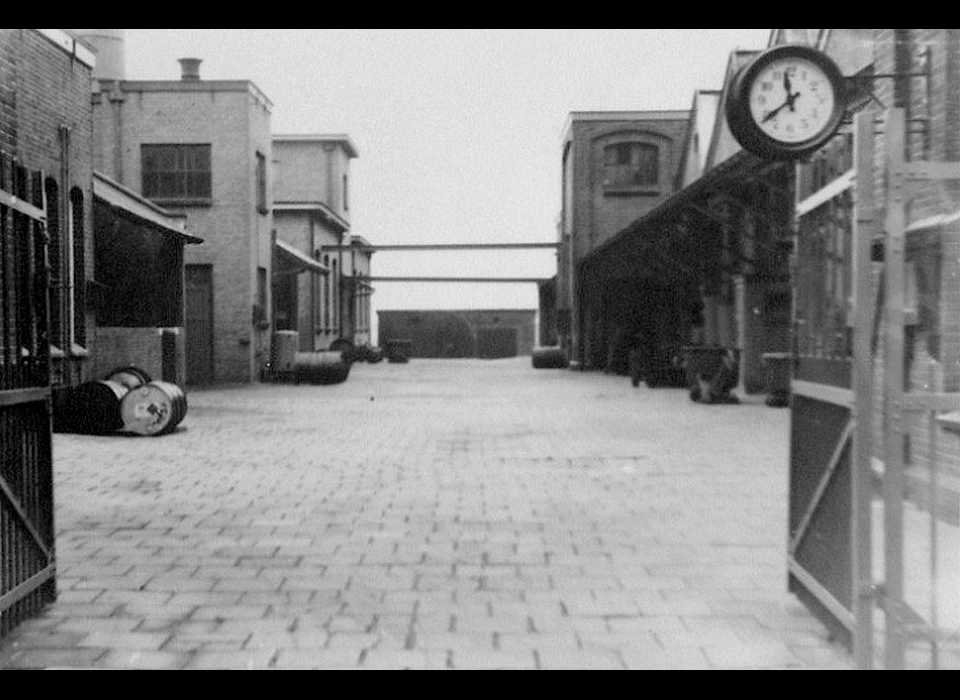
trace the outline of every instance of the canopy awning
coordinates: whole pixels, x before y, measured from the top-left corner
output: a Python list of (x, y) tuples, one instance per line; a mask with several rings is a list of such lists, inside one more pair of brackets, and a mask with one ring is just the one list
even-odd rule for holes
[(326, 275), (330, 272), (329, 268), (300, 251), (290, 244), (278, 239), (275, 241), (277, 252), (283, 256), (286, 261), (295, 267), (299, 268), (299, 272), (311, 271), (322, 275)]
[(169, 212), (111, 179), (94, 170), (93, 183), (93, 195), (112, 206), (122, 210), (152, 225), (166, 233), (174, 234), (182, 238), (185, 244), (202, 244), (203, 239), (185, 231), (185, 216)]

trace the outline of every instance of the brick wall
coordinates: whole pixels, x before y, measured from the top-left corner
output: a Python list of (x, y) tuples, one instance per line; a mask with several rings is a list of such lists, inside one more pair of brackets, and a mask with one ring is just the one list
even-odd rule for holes
[[(689, 122), (685, 119), (653, 118), (639, 120), (615, 119), (574, 123), (572, 131), (573, 139), (572, 190), (572, 226), (578, 260), (622, 230), (628, 225), (666, 200), (675, 192), (675, 177), (682, 154)], [(659, 150), (659, 185), (640, 194), (614, 194), (606, 190), (603, 182), (604, 150), (606, 146), (623, 142), (638, 142), (657, 146)]]
[[(92, 114), (90, 106), (91, 66), (72, 55), (36, 30), (28, 29), (0, 29), (0, 149), (31, 169), (43, 171), (46, 178), (56, 179), (60, 198), (67, 198), (74, 188), (83, 195), (84, 279), (93, 279), (92, 192)], [(93, 351), (93, 315), (85, 307), (78, 309), (77, 325), (90, 330), (85, 341), (87, 353), (79, 348), (64, 347), (65, 358), (53, 360), (53, 383), (76, 383), (85, 379), (90, 373), (84, 356)], [(61, 131), (68, 128), (66, 159), (62, 158)]]
[[(125, 81), (104, 86), (106, 90), (94, 96), (98, 145), (107, 174), (133, 190), (142, 193), (141, 144), (206, 143), (211, 144), (212, 194), (210, 206), (166, 207), (172, 211), (186, 213), (188, 230), (204, 239), (203, 245), (187, 247), (184, 258), (187, 265), (204, 264), (213, 265), (214, 333), (214, 381), (219, 382), (257, 381), (269, 355), (269, 333), (254, 324), (253, 305), (258, 303), (258, 268), (266, 268), (268, 279), (271, 273), (271, 215), (257, 210), (256, 152), (271, 160), (270, 103), (249, 81)], [(269, 283), (266, 310), (271, 309)]]
[[(186, 366), (184, 337), (184, 328), (132, 328), (98, 327), (96, 331), (97, 352), (92, 359), (92, 374), (94, 378), (104, 378), (112, 371), (122, 367), (135, 366), (145, 371), (155, 380), (169, 381), (182, 387), (185, 383)], [(164, 334), (173, 337), (175, 358), (173, 364), (175, 373), (164, 372), (165, 365), (164, 350)]]

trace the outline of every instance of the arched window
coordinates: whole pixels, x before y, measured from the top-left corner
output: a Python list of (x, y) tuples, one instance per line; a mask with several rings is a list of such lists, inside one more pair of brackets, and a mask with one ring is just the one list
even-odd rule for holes
[(71, 341), (79, 345), (84, 345), (86, 340), (85, 331), (84, 303), (85, 299), (85, 257), (84, 196), (81, 188), (75, 187), (70, 190), (71, 219), (70, 241), (71, 253), (69, 287), (72, 291), (69, 302), (70, 315), (69, 322)]
[[(331, 297), (330, 290), (331, 286), (330, 275), (329, 272), (324, 278), (323, 313), (323, 330), (329, 329), (330, 325), (330, 317)], [(329, 269), (330, 262), (329, 255), (325, 255), (323, 259), (325, 266)]]
[(338, 297), (339, 283), (337, 261), (333, 260), (331, 264), (331, 271), (332, 285), (331, 296), (332, 318), (332, 327), (334, 331), (339, 331), (339, 301)]
[(48, 252), (48, 261), (50, 270), (49, 279), (50, 292), (49, 297), (49, 338), (52, 345), (60, 347), (64, 344), (62, 332), (62, 294), (63, 290), (62, 273), (62, 241), (60, 221), (60, 205), (59, 186), (53, 178), (47, 178), (44, 185), (46, 201), (47, 231), (49, 239)]
[(622, 142), (609, 145), (604, 148), (604, 185), (606, 189), (653, 188), (659, 185), (659, 148), (652, 144), (632, 142)]

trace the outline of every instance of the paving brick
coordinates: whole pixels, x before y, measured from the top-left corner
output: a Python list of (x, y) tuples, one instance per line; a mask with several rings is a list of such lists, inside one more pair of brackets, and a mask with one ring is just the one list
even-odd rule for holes
[(271, 663), (276, 654), (273, 650), (246, 650), (225, 652), (202, 651), (195, 654), (184, 668), (192, 670), (263, 670), (271, 667)]
[(106, 648), (115, 648), (127, 650), (159, 650), (169, 639), (171, 634), (165, 633), (134, 632), (95, 631), (89, 634), (77, 644), (81, 647)]
[(361, 668), (369, 670), (444, 670), (449, 668), (449, 654), (444, 652), (396, 651), (383, 651), (378, 649), (371, 651), (365, 655)]
[(539, 649), (536, 654), (539, 668), (545, 670), (622, 670), (626, 667), (623, 660), (618, 652), (575, 650)]
[(321, 650), (305, 649), (285, 650), (277, 652), (274, 668), (285, 670), (319, 670), (352, 669), (358, 668), (362, 651), (355, 649)]
[[(57, 434), (61, 597), (42, 617), (24, 623), (24, 649), (0, 642), (0, 666), (33, 662), (24, 652), (77, 652), (42, 658), (67, 665), (134, 667), (133, 651), (145, 666), (177, 667), (188, 654), (190, 668), (534, 668), (834, 667), (840, 663), (820, 623), (784, 591), (780, 533), (786, 514), (784, 467), (789, 416), (749, 403), (723, 414), (692, 410), (683, 391), (636, 392), (627, 382), (593, 373), (538, 374), (518, 360), (492, 364), (467, 361), (355, 366), (347, 383), (334, 387), (259, 385), (192, 392), (188, 430), (148, 444), (133, 462), (124, 441)], [(131, 514), (128, 483), (136, 483), (145, 468), (162, 487), (156, 501)], [(315, 428), (320, 399), (337, 405), (337, 430)], [(151, 644), (157, 648), (123, 649), (123, 635), (132, 633)], [(758, 478), (758, 462), (771, 477)], [(104, 647), (80, 647), (85, 639)]]
[(168, 651), (131, 651), (120, 649), (112, 649), (98, 661), (98, 666), (103, 669), (118, 670), (181, 670), (187, 665), (191, 658), (188, 653), (180, 653)]

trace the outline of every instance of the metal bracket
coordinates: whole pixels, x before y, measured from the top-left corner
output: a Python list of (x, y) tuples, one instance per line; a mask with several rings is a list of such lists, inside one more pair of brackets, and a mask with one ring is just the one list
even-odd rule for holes
[(861, 600), (871, 600), (879, 607), (884, 609), (886, 605), (886, 599), (887, 591), (884, 583), (869, 584), (861, 588), (858, 597)]

